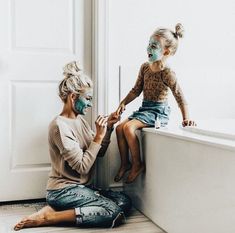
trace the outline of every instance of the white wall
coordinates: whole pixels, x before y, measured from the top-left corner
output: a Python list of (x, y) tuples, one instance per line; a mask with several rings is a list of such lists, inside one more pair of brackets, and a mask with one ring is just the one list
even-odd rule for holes
[[(156, 27), (162, 26), (174, 29), (176, 23), (181, 22), (185, 28), (185, 36), (182, 40), (176, 55), (169, 60), (170, 64), (175, 71), (189, 104), (191, 115), (194, 119), (216, 117), (220, 118), (235, 117), (235, 102), (232, 101), (235, 96), (233, 89), (235, 85), (235, 71), (233, 63), (234, 61), (235, 48), (234, 44), (235, 38), (235, 3), (233, 0), (215, 1), (210, 0), (208, 1), (200, 0), (196, 1), (178, 0), (174, 1), (138, 0), (113, 0), (109, 2), (109, 66), (110, 78), (109, 94), (113, 98), (115, 93), (115, 104), (118, 105), (118, 66), (121, 65), (122, 69), (122, 98), (126, 95), (128, 91), (134, 84), (140, 65), (147, 60), (146, 49), (149, 37)], [(180, 113), (177, 108), (176, 103), (171, 98), (170, 102), (173, 108), (171, 119), (181, 119)], [(114, 109), (114, 103), (110, 101), (109, 110)], [(132, 110), (132, 106), (127, 108)], [(133, 110), (138, 106), (133, 106)]]

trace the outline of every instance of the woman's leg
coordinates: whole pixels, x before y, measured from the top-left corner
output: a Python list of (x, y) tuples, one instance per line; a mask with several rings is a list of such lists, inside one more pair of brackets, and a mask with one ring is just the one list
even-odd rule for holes
[(133, 119), (125, 124), (123, 128), (124, 134), (127, 141), (128, 145), (130, 149), (132, 161), (132, 168), (127, 178), (126, 183), (130, 183), (134, 181), (137, 176), (143, 171), (145, 167), (143, 163), (141, 162), (140, 153), (140, 146), (138, 138), (135, 132), (137, 129), (141, 129), (148, 126), (140, 121), (135, 119)]
[(20, 230), (24, 228), (28, 228), (44, 226), (49, 226), (56, 225), (60, 223), (72, 223), (70, 224), (75, 225), (82, 227), (114, 227), (118, 226), (123, 223), (125, 218), (122, 209), (111, 200), (104, 197), (100, 197), (99, 200), (94, 200), (86, 206), (80, 207), (73, 209), (61, 211), (56, 211), (49, 206), (44, 207), (39, 211), (23, 219), (15, 225), (14, 230), (16, 231)]
[(76, 218), (75, 211), (74, 209), (61, 211), (56, 211), (52, 208), (49, 206), (45, 206), (39, 211), (23, 219), (18, 223), (15, 225), (14, 230), (16, 230), (16, 231), (24, 228), (35, 227), (53, 225), (55, 225), (59, 223), (75, 223)]
[(123, 128), (125, 124), (130, 120), (128, 119), (127, 119), (124, 121), (116, 127), (116, 131), (118, 146), (120, 154), (121, 162), (121, 164), (118, 172), (114, 179), (115, 183), (116, 182), (120, 181), (123, 177), (125, 172), (130, 169), (131, 165), (129, 159), (129, 150), (128, 145), (126, 139), (124, 135)]
[(124, 219), (124, 214), (121, 208), (110, 199), (103, 196), (98, 192), (86, 187), (81, 185), (69, 187), (59, 190), (49, 191), (47, 198), (48, 204), (53, 206), (53, 208), (49, 206), (44, 207), (40, 211), (25, 218), (17, 224), (14, 228), (15, 230), (19, 230), (23, 228), (30, 227), (34, 227), (50, 225), (55, 225), (61, 223), (68, 223), (75, 224), (82, 227), (112, 227), (120, 225)]
[(128, 214), (132, 206), (132, 202), (129, 196), (122, 192), (109, 190), (100, 190), (99, 193), (105, 197), (110, 199), (114, 202), (121, 208), (125, 215), (129, 215)]
[(82, 227), (112, 227), (116, 226), (120, 224), (124, 218), (123, 210), (111, 200), (103, 196), (97, 191), (83, 185), (78, 185), (64, 190), (59, 198), (56, 192), (52, 195), (48, 194), (48, 201), (51, 205), (56, 207), (58, 210), (62, 210), (65, 208), (75, 208), (76, 221), (76, 225)]

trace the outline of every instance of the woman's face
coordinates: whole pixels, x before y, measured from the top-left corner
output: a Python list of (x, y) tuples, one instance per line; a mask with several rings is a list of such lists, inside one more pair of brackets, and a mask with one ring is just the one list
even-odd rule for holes
[(163, 55), (163, 52), (161, 40), (157, 37), (151, 37), (147, 49), (148, 58), (149, 62), (153, 63), (153, 62), (161, 60)]
[(84, 115), (86, 114), (89, 107), (92, 107), (92, 100), (93, 92), (90, 88), (89, 90), (87, 90), (83, 93), (76, 97), (74, 101), (74, 105), (73, 107), (75, 112), (79, 114)]

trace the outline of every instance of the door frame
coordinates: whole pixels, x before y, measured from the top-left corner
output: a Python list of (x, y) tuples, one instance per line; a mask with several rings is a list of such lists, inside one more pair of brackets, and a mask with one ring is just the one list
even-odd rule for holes
[[(108, 4), (108, 0), (92, 0), (92, 79), (94, 83), (94, 105), (92, 109), (92, 124), (94, 122), (98, 114), (102, 114), (107, 115), (109, 112), (108, 105), (109, 101), (108, 90), (108, 77), (109, 69), (108, 54), (109, 50), (108, 31), (109, 26), (108, 13), (109, 6)], [(106, 155), (100, 159), (98, 159), (96, 175), (95, 183), (100, 186), (104, 188), (109, 186), (109, 161), (108, 156), (109, 150), (108, 148)]]

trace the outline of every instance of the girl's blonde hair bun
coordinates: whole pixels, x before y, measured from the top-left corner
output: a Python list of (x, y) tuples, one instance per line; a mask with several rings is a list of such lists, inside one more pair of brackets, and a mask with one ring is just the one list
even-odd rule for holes
[(178, 38), (182, 38), (184, 35), (184, 29), (181, 23), (177, 23), (179, 24), (176, 24), (175, 29), (175, 33), (174, 33), (177, 38), (178, 40)]

